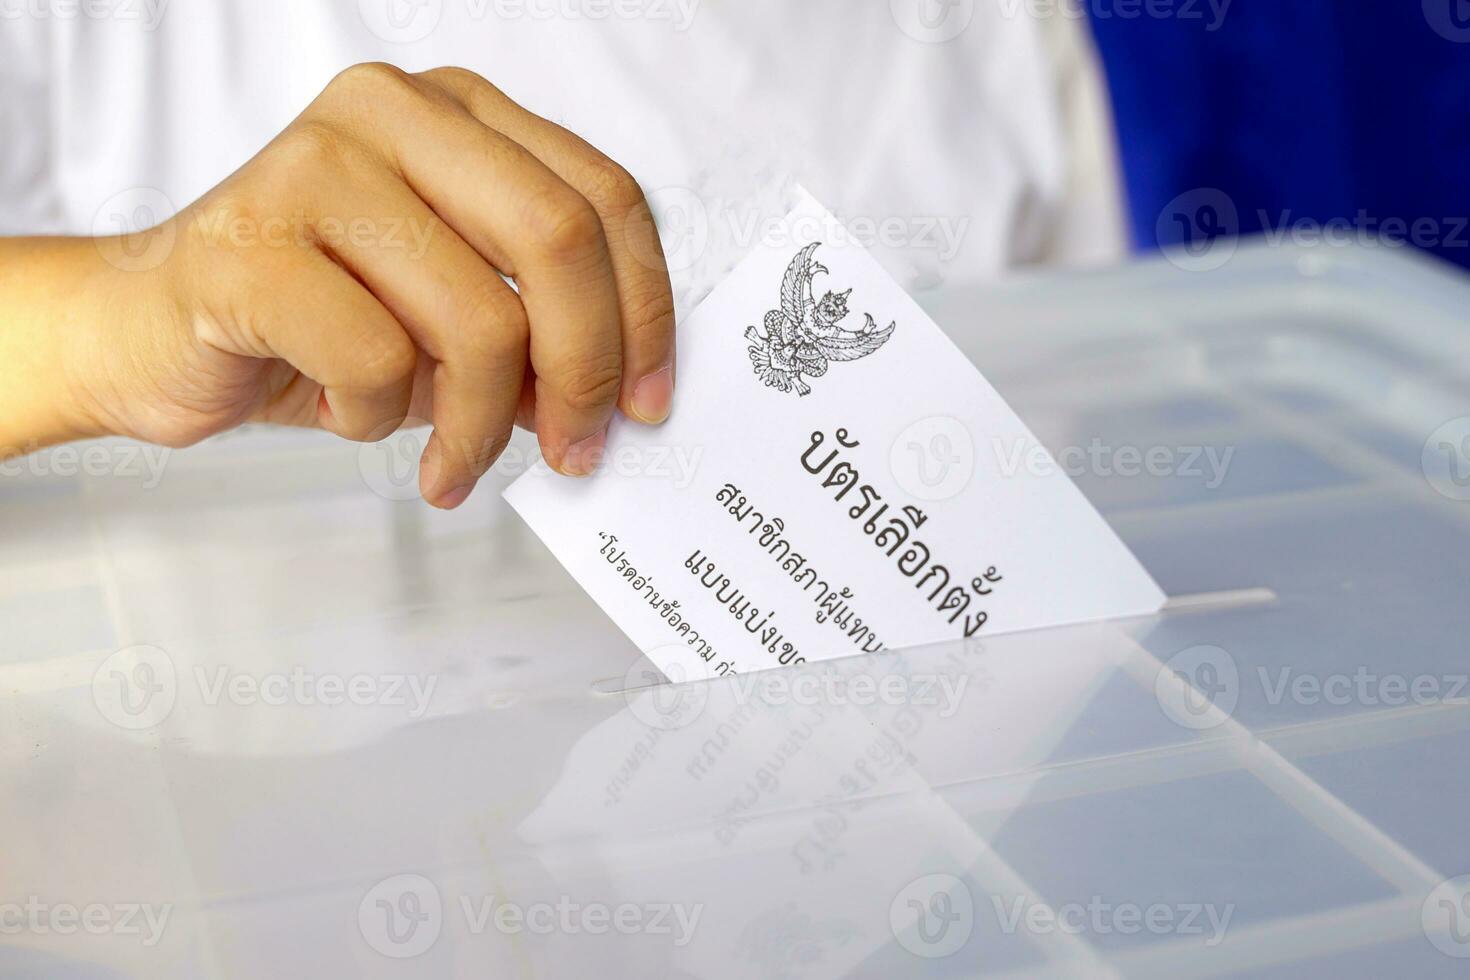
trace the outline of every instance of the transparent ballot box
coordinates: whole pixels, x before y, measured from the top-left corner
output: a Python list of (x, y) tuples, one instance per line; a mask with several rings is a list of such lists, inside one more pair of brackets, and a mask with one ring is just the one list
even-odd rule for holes
[(89, 978), (342, 977), (1461, 977), (1470, 969), (1470, 839), (1459, 820), (1470, 803), (1470, 331), (1470, 287), (1458, 274), (1398, 250), (1258, 247), (1206, 275), (1161, 260), (1101, 274), (1024, 278), (976, 292), (939, 293), (924, 300), (1173, 598), (1158, 616), (999, 636), (694, 684), (666, 685), (498, 499), (514, 472), (500, 467), (461, 511), (441, 515), (414, 501), (411, 442), (359, 447), (303, 431), (245, 430), (172, 455), (112, 442), (11, 462), (0, 486), (0, 835), (0, 976)]

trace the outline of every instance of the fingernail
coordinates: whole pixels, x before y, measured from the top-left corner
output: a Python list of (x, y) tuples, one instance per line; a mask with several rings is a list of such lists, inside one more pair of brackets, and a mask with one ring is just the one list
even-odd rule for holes
[(475, 488), (475, 483), (453, 489), (445, 493), (434, 502), (434, 506), (444, 510), (454, 510), (466, 501)]
[(566, 476), (583, 477), (593, 474), (600, 463), (608, 431), (604, 428), (596, 434), (570, 446), (563, 459), (561, 470)]
[(673, 375), (671, 365), (648, 375), (639, 381), (635, 388), (631, 406), (634, 415), (645, 424), (656, 425), (666, 420), (670, 413), (673, 393)]

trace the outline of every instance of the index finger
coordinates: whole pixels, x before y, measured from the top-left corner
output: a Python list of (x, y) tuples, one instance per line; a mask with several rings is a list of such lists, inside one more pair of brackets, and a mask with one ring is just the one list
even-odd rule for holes
[(348, 71), (329, 98), (353, 119), (372, 124), (391, 165), (430, 208), (495, 269), (516, 281), (530, 326), (529, 356), (536, 375), (537, 433), (548, 463), (567, 475), (584, 475), (594, 470), (617, 399), (622, 373), (622, 347), (616, 282), (600, 217), (588, 201), (527, 149), (481, 121), (441, 86), (381, 64)]
[(437, 69), (424, 75), (454, 92), (478, 119), (522, 145), (592, 203), (602, 223), (617, 285), (623, 345), (623, 376), (618, 405), (627, 416), (649, 424), (661, 423), (670, 412), (675, 376), (675, 310), (665, 258), (651, 210), (637, 181), (621, 166), (575, 134), (519, 106), (488, 81), (464, 69)]

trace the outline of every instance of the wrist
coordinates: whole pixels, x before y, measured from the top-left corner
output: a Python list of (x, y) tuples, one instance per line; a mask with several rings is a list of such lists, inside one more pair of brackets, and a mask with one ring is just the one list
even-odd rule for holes
[(128, 349), (129, 323), (153, 286), (147, 273), (126, 271), (110, 261), (104, 241), (81, 238), (0, 240), (0, 320), (0, 362), (9, 366), (7, 383), (0, 385), (0, 454), (24, 454), (64, 442), (119, 433), (115, 408), (123, 392), (120, 383), (134, 357)]

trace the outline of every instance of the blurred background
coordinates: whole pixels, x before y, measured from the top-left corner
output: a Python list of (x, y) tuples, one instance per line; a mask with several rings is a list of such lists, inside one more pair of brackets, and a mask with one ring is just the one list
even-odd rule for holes
[(573, 129), (629, 167), (654, 199), (685, 308), (747, 252), (782, 182), (801, 182), (852, 225), (893, 274), (913, 291), (985, 281), (1016, 267), (1111, 265), (1136, 252), (1183, 244), (1193, 268), (1207, 268), (1214, 238), (1264, 232), (1277, 244), (1412, 243), (1462, 265), (1470, 264), (1470, 191), (1459, 177), (1470, 138), (1470, 4), (1465, 0), (1411, 0), (1349, 4), (1335, 0), (882, 0), (857, 5), (844, 0), (339, 0), (264, 6), (239, 0), (4, 0), (0, 15), (0, 233), (112, 233), (152, 225), (206, 192), (280, 131), (342, 69), (359, 61), (384, 60), (413, 71), (451, 63), (478, 70), (528, 107)]
[[(1470, 954), (1470, 843), (1455, 816), (1470, 808), (1466, 582), (1470, 580), (1470, 282), (1453, 263), (1470, 264), (1464, 164), (1470, 133), (1470, 1), (1434, 0), (0, 0), (0, 234), (111, 234), (149, 228), (215, 186), (281, 130), (340, 70), (359, 61), (468, 66), (624, 162), (651, 195), (684, 309), (757, 243), (790, 183), (806, 184), (931, 312), (1036, 434), (1172, 598), (1163, 616), (845, 661), (858, 676), (966, 681), (952, 714), (911, 703), (829, 712), (798, 765), (779, 764), (806, 708), (750, 705), (715, 686), (684, 727), (661, 725), (656, 691), (626, 690), (646, 662), (498, 498), (521, 465), (497, 466), (463, 509), (441, 515), (416, 499), (422, 429), (362, 447), (309, 430), (244, 428), (178, 452), (113, 440), (34, 453), (0, 470), (0, 836), (25, 845), (0, 850), (0, 975), (32, 978), (365, 976), (908, 977), (1463, 977)], [(686, 948), (654, 935), (506, 934), (460, 913), (488, 895), (532, 902), (709, 904), (705, 927)], [(1228, 936), (1174, 928), (1045, 930), (998, 913), (1030, 909), (1228, 910)], [(233, 696), (307, 670), (325, 681), (431, 679), (432, 699), (371, 698), (364, 704)], [(157, 935), (126, 928), (15, 930), (30, 910), (166, 913)], [(971, 899), (957, 952), (912, 927), (948, 890)], [(1000, 449), (977, 432), (944, 449), (944, 465)]]
[(1150, 4), (1089, 1), (1089, 25), (1105, 67), (1126, 191), (1132, 242), (1140, 250), (1183, 242), (1197, 246), (1220, 234), (1347, 235), (1413, 244), (1461, 265), (1470, 265), (1470, 187), (1464, 179), (1464, 163), (1470, 150), (1470, 4), (1463, 0), (1344, 3), (1337, 0), (1175, 2)]

